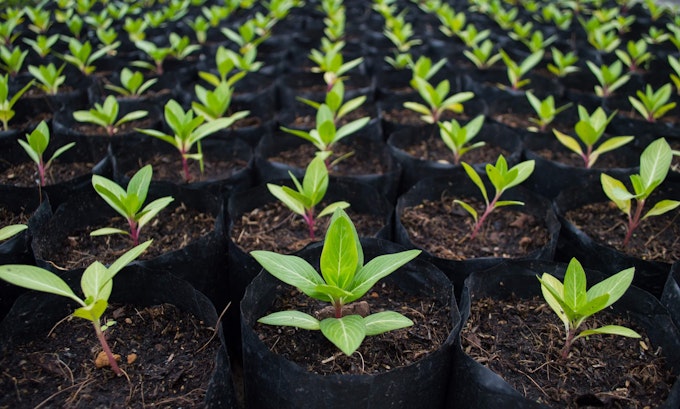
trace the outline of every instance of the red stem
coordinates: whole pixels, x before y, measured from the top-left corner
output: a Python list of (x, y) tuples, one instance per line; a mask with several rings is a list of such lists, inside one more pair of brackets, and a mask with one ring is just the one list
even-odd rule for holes
[(636, 202), (636, 209), (633, 215), (629, 217), (628, 229), (625, 237), (623, 242), (623, 246), (626, 247), (632, 237), (633, 231), (638, 227), (642, 213), (643, 207), (644, 207), (645, 199), (641, 199)]
[(38, 165), (38, 169), (40, 181), (40, 186), (44, 187), (46, 183), (45, 176), (45, 172), (46, 170), (42, 159), (41, 157), (40, 162)]
[(116, 375), (120, 376), (123, 374), (118, 366), (115, 358), (108, 344), (105, 336), (101, 328), (98, 320), (94, 320), (93, 323), (97, 337), (107, 357), (110, 366)]
[(186, 151), (182, 150), (181, 153), (182, 161), (182, 165), (184, 176), (185, 182), (189, 182), (191, 178), (190, 175), (187, 157), (186, 156)]
[(128, 219), (129, 226), (130, 230), (130, 234), (133, 241), (133, 246), (137, 246), (138, 245), (140, 229), (138, 228), (136, 220)]
[(308, 226), (309, 237), (310, 239), (314, 239), (315, 238), (314, 229), (314, 218), (313, 209), (308, 209), (303, 217)]
[(491, 203), (488, 203), (486, 207), (484, 212), (475, 225), (472, 233), (470, 237), (472, 241), (476, 236), (481, 227), (488, 216), (495, 209), (495, 205), (501, 195), (497, 194), (494, 198)]
[(569, 330), (567, 334), (567, 338), (563, 347), (561, 351), (561, 358), (564, 360), (568, 359), (569, 353), (571, 349), (571, 347), (574, 341), (574, 336), (575, 332), (571, 330)]

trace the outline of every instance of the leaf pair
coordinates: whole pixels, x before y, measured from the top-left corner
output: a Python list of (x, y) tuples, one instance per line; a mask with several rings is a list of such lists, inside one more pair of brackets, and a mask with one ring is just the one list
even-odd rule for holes
[(442, 113), (447, 110), (458, 113), (463, 112), (463, 107), (462, 103), (471, 99), (475, 96), (473, 92), (460, 92), (449, 96), (450, 88), (450, 84), (448, 80), (443, 80), (435, 87), (426, 80), (418, 76), (414, 76), (411, 81), (411, 85), (416, 89), (421, 97), (427, 105), (410, 101), (404, 103), (404, 107), (422, 114), (421, 118), (424, 122), (432, 124), (437, 122)]
[(412, 321), (396, 312), (380, 313), (363, 317), (356, 315), (342, 316), (342, 306), (359, 299), (379, 281), (416, 257), (421, 251), (413, 250), (379, 256), (364, 264), (364, 254), (355, 227), (343, 209), (336, 209), (327, 232), (320, 259), (321, 275), (306, 261), (297, 256), (280, 254), (264, 251), (255, 251), (250, 254), (271, 274), (280, 280), (297, 288), (305, 294), (313, 298), (332, 303), (336, 312), (334, 318), (327, 318), (320, 321), (308, 314), (297, 311), (286, 311), (274, 313), (260, 319), (259, 322), (272, 325), (283, 325), (312, 330), (319, 330), (345, 354), (350, 355), (359, 347), (364, 337), (412, 325)]
[(95, 103), (93, 108), (89, 110), (80, 110), (73, 113), (74, 119), (79, 122), (91, 123), (105, 128), (108, 134), (112, 135), (115, 128), (125, 123), (140, 119), (147, 116), (148, 112), (143, 110), (139, 110), (131, 112), (118, 119), (119, 111), (119, 105), (118, 101), (113, 95), (109, 95), (105, 100), (103, 104)]
[(465, 125), (461, 126), (459, 122), (454, 119), (448, 122), (437, 122), (440, 129), (440, 136), (445, 144), (452, 152), (454, 156), (454, 163), (457, 164), (462, 156), (471, 150), (484, 146), (485, 142), (481, 141), (470, 145), (466, 145), (480, 132), (484, 122), (484, 115), (479, 115)]
[(55, 151), (47, 162), (44, 162), (43, 155), (49, 145), (50, 139), (50, 132), (47, 124), (45, 121), (41, 121), (35, 129), (31, 133), (26, 135), (26, 142), (18, 138), (18, 142), (26, 152), (31, 159), (38, 167), (38, 171), (40, 178), (41, 187), (45, 185), (45, 173), (49, 168), (53, 161), (62, 154), (73, 147), (77, 143), (73, 142), (69, 143), (59, 148)]

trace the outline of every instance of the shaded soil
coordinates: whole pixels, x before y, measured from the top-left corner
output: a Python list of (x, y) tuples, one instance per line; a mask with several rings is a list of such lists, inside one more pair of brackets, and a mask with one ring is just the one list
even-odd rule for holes
[[(424, 249), (434, 256), (452, 260), (463, 260), (475, 257), (517, 257), (525, 255), (546, 245), (549, 241), (549, 233), (543, 221), (531, 215), (510, 207), (494, 211), (487, 219), (484, 225), (474, 240), (470, 240), (473, 222), (471, 216), (460, 206), (453, 204), (453, 198), (443, 196), (439, 201), (424, 200), (420, 205), (405, 208), (400, 216), (402, 223), (406, 229), (411, 240), (416, 246)], [(472, 205), (481, 215), (484, 204), (480, 201), (469, 198), (460, 199)]]
[[(36, 187), (39, 183), (39, 179), (36, 164), (32, 162), (26, 162), (11, 166), (5, 170), (0, 175), (0, 184), (10, 185), (20, 187)], [(85, 162), (63, 163), (56, 161), (48, 168), (46, 175), (46, 185), (52, 185), (71, 180), (84, 175), (90, 174), (95, 164)]]
[[(409, 146), (397, 147), (408, 154), (418, 159), (428, 161), (453, 164), (453, 154), (440, 137), (431, 137)], [(487, 144), (481, 147), (467, 152), (462, 156), (461, 161), (472, 164), (481, 163), (494, 163), (501, 154), (507, 158), (511, 153), (498, 146), (487, 143)]]
[(612, 324), (630, 327), (642, 335), (641, 340), (616, 336), (592, 336), (587, 339), (578, 339), (572, 348), (568, 362), (561, 361), (560, 353), (564, 340), (564, 326), (551, 309), (538, 296), (530, 300), (519, 300), (515, 299), (500, 301), (488, 298), (473, 301), (470, 318), (464, 327), (461, 336), (463, 350), (478, 361), (500, 375), (517, 390), (529, 399), (547, 404), (555, 408), (596, 407), (638, 409), (656, 407), (666, 398), (674, 380), (672, 375), (664, 366), (663, 351), (651, 343), (642, 329), (625, 317), (618, 317), (606, 310), (590, 318), (584, 326), (592, 328)]
[[(677, 209), (662, 215), (645, 219), (634, 232), (627, 247), (622, 246), (629, 225), (626, 217), (612, 202), (602, 202), (587, 205), (567, 212), (565, 218), (596, 242), (616, 249), (629, 255), (643, 259), (673, 263), (680, 258), (680, 213)], [(653, 208), (653, 203), (649, 203), (645, 205), (646, 210)]]
[[(409, 109), (403, 108), (394, 108), (390, 109), (384, 110), (381, 113), (383, 121), (389, 122), (397, 125), (420, 126), (435, 126), (437, 125), (426, 124), (421, 118), (422, 115)], [(439, 121), (448, 121), (455, 119), (461, 122), (467, 122), (473, 118), (465, 112), (459, 113), (455, 113), (449, 110), (445, 110), (441, 115)]]
[[(84, 268), (96, 260), (107, 265), (114, 261), (133, 246), (129, 236), (120, 234), (105, 236), (91, 237), (90, 232), (103, 227), (113, 227), (128, 230), (127, 222), (121, 217), (113, 217), (108, 223), (99, 225), (86, 225), (81, 229), (68, 233), (66, 238), (59, 240), (46, 236), (41, 243), (44, 247), (43, 258), (62, 268), (69, 269)], [(180, 249), (214, 230), (215, 220), (214, 216), (193, 209), (187, 208), (183, 203), (175, 208), (166, 208), (153, 220), (141, 229), (140, 243), (153, 238), (153, 244), (138, 258), (143, 259), (151, 259), (160, 255)]]
[[(296, 115), (292, 122), (284, 124), (287, 127), (298, 129), (303, 129), (307, 130), (316, 128), (316, 111), (313, 114), (305, 115), (300, 114)], [(362, 106), (348, 113), (338, 120), (336, 124), (337, 128), (339, 128), (344, 125), (355, 120), (367, 117), (371, 117), (375, 116), (374, 112), (368, 110)]]
[[(135, 133), (136, 128), (144, 129), (153, 127), (152, 126), (157, 120), (147, 117), (142, 119), (124, 123), (114, 129), (114, 136), (119, 135), (123, 136), (128, 134)], [(106, 129), (98, 125), (74, 122), (70, 127), (70, 129), (77, 133), (92, 136), (108, 136)]]
[[(338, 158), (347, 154), (354, 153), (350, 156), (343, 159), (329, 169), (330, 175), (340, 176), (357, 175), (382, 174), (387, 172), (386, 164), (381, 154), (380, 150), (376, 151), (374, 145), (354, 142), (349, 144), (339, 143), (335, 144), (332, 148), (333, 153), (329, 159), (331, 163)], [(282, 163), (287, 165), (304, 169), (315, 155), (317, 148), (311, 144), (302, 144), (293, 149), (281, 152), (266, 159), (269, 161)]]
[[(76, 318), (70, 318), (57, 324), (49, 334), (36, 334), (34, 339), (13, 347), (12, 352), (0, 357), (0, 390), (4, 391), (0, 399), (0, 408), (36, 407), (41, 404), (45, 407), (93, 408), (201, 407), (210, 378), (215, 366), (215, 356), (219, 347), (219, 340), (209, 340), (213, 334), (212, 323), (205, 323), (171, 305), (165, 304), (141, 309), (131, 306), (112, 308), (104, 315), (104, 323), (111, 318), (117, 322), (106, 331), (113, 353), (121, 355), (120, 367), (126, 374), (118, 378), (109, 368), (96, 369), (94, 361), (101, 349), (90, 322)], [(64, 317), (71, 311), (64, 308)]]
[[(181, 158), (179, 153), (168, 154), (158, 154), (146, 160), (138, 159), (134, 165), (134, 168), (126, 172), (126, 177), (131, 177), (140, 169), (147, 164), (151, 164), (153, 169), (153, 181), (165, 181), (177, 184), (181, 184), (186, 183), (182, 169)], [(226, 160), (214, 160), (206, 156), (204, 159), (204, 172), (201, 174), (199, 162), (194, 160), (189, 160), (189, 171), (192, 178), (189, 182), (199, 182), (215, 180), (223, 180), (227, 179), (237, 172), (247, 167), (247, 162), (237, 158), (233, 158)], [(132, 164), (127, 164), (127, 168), (132, 167)]]
[[(315, 241), (323, 240), (327, 228), (330, 221), (330, 217), (317, 218), (315, 229), (315, 239), (310, 239), (307, 224), (300, 216), (293, 213), (279, 201), (255, 209), (242, 215), (234, 220), (230, 233), (232, 241), (246, 253), (255, 250), (267, 250), (279, 253), (289, 254), (300, 250), (307, 245)], [(357, 214), (350, 206), (346, 211), (353, 221), (360, 237), (373, 237), (385, 225), (384, 216), (379, 217), (375, 215), (365, 214)], [(318, 205), (318, 209), (322, 209), (328, 204), (322, 203)]]
[[(370, 314), (387, 310), (399, 312), (414, 321), (416, 325), (374, 336), (366, 337), (356, 353), (348, 357), (323, 336), (320, 331), (310, 331), (293, 328), (256, 324), (255, 329), (264, 343), (274, 352), (314, 373), (323, 374), (368, 374), (385, 372), (394, 368), (410, 364), (437, 350), (446, 340), (452, 328), (449, 307), (437, 304), (436, 300), (410, 295), (387, 283), (379, 283), (358, 301), (364, 300), (369, 304)], [(329, 305), (311, 298), (291, 287), (282, 285), (278, 296), (267, 314), (278, 311), (295, 309), (312, 315)]]
[(27, 224), (30, 217), (30, 214), (24, 212), (16, 213), (13, 212), (1, 205), (0, 206), (0, 226), (4, 227), (12, 224)]
[[(507, 112), (505, 113), (500, 113), (492, 115), (491, 118), (498, 122), (502, 123), (513, 128), (526, 130), (530, 132), (538, 132), (540, 127), (529, 119), (532, 118), (537, 118), (531, 114)], [(554, 120), (546, 126), (546, 131), (552, 135), (552, 130), (555, 129), (564, 133), (568, 134), (573, 131), (574, 124), (568, 124), (560, 122), (558, 119), (559, 113)]]

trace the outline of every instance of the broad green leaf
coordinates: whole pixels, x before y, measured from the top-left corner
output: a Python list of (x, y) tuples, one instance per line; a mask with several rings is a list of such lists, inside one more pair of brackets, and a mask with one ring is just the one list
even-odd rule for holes
[(34, 163), (39, 164), (40, 162), (40, 152), (39, 152), (33, 148), (30, 144), (24, 141), (25, 140), (18, 139), (17, 142), (21, 145), (24, 150)]
[(49, 164), (54, 160), (65, 152), (72, 148), (76, 145), (76, 142), (71, 142), (57, 149), (47, 163)]
[[(195, 129), (191, 134), (190, 142), (194, 143), (218, 131), (230, 127), (237, 119), (236, 114), (232, 116), (227, 118), (219, 118), (204, 124)], [(238, 113), (240, 117), (245, 116), (241, 113)]]
[(555, 135), (559, 142), (570, 150), (580, 155), (583, 155), (583, 151), (580, 145), (576, 139), (563, 133), (559, 131), (554, 129), (553, 131)]
[(346, 302), (351, 302), (361, 297), (367, 292), (381, 279), (387, 276), (417, 257), (421, 252), (421, 250), (408, 250), (397, 253), (380, 255), (371, 260), (358, 270), (355, 276), (350, 290), (355, 296), (346, 300)]
[(273, 195), (289, 208), (292, 211), (297, 214), (304, 215), (306, 210), (302, 202), (292, 197), (285, 191), (284, 191), (282, 186), (275, 185), (270, 183), (266, 185), (272, 195)]
[(474, 168), (465, 162), (461, 162), (461, 166), (462, 165), (466, 173), (471, 180), (479, 189), (484, 199), (487, 204), (489, 203), (487, 192), (483, 182), (478, 174)]
[(333, 219), (327, 231), (320, 259), (320, 269), (326, 283), (345, 289), (349, 287), (359, 266), (359, 258), (354, 234), (352, 230), (352, 223), (346, 215), (343, 217), (338, 217)]
[(84, 306), (84, 303), (71, 289), (63, 280), (53, 273), (38, 267), (27, 265), (2, 265), (0, 268), (0, 278), (14, 285), (34, 290), (63, 296), (71, 299)]
[(90, 233), (90, 236), (102, 236), (106, 235), (119, 234), (130, 235), (130, 232), (121, 229), (109, 227), (105, 227), (105, 228), (96, 229)]
[(635, 196), (629, 193), (622, 182), (610, 176), (603, 173), (600, 178), (603, 191), (608, 198), (617, 205), (620, 210), (626, 214), (630, 214), (631, 208), (631, 199), (635, 197)]
[(646, 191), (652, 185), (656, 183), (658, 184), (666, 178), (672, 159), (672, 151), (665, 139), (661, 138), (649, 144), (642, 153), (640, 161), (640, 176)]
[(610, 296), (603, 308), (609, 307), (623, 296), (630, 286), (633, 280), (635, 268), (633, 267), (622, 271), (594, 285), (588, 290), (587, 295), (589, 301), (606, 294)]
[(406, 108), (421, 114), (426, 115), (431, 115), (431, 111), (430, 108), (422, 104), (413, 102), (406, 102), (402, 105)]
[(511, 188), (518, 185), (523, 182), (530, 177), (534, 170), (535, 166), (535, 160), (530, 160), (519, 163), (511, 169), (517, 171), (516, 176), (512, 180), (505, 184), (504, 190)]
[[(542, 294), (547, 303), (565, 325), (565, 327), (568, 331), (569, 325), (569, 319), (557, 299), (558, 298), (563, 299), (563, 284), (555, 277), (545, 272), (539, 279), (541, 283), (541, 288)], [(548, 286), (552, 288), (552, 292), (547, 288)], [(560, 295), (558, 297), (552, 294)]]
[[(87, 267), (81, 277), (81, 288), (86, 299), (91, 298), (95, 300), (102, 299), (108, 299), (112, 286), (112, 282), (106, 267), (98, 261), (96, 261)], [(109, 283), (108, 288), (106, 288), (107, 283)]]
[(391, 311), (385, 311), (370, 315), (364, 318), (364, 322), (366, 330), (366, 336), (372, 336), (384, 333), (390, 331), (411, 326), (414, 325), (413, 321), (399, 313)]
[(136, 131), (156, 138), (162, 140), (167, 143), (168, 143), (177, 148), (180, 148), (175, 138), (169, 135), (157, 130), (153, 129), (145, 129), (135, 128)]
[(10, 225), (0, 228), (0, 241), (5, 240), (27, 229), (28, 227), (27, 225), (23, 224), (13, 224), (15, 225)]
[(249, 254), (267, 271), (275, 277), (287, 284), (297, 288), (309, 296), (316, 298), (316, 286), (325, 283), (321, 277), (310, 264), (300, 257), (291, 255), (284, 255), (266, 251), (253, 251)]
[(680, 206), (680, 201), (670, 200), (661, 200), (654, 205), (652, 209), (647, 212), (642, 219), (643, 220), (649, 217), (661, 215), (674, 209)]
[(140, 110), (136, 111), (134, 111), (127, 114), (118, 120), (114, 125), (118, 126), (122, 124), (140, 119), (145, 117), (148, 115), (148, 111)]
[(586, 302), (586, 278), (585, 273), (581, 265), (576, 258), (572, 258), (567, 267), (564, 279), (563, 288), (563, 299), (572, 309), (578, 311), (579, 307)]
[(641, 335), (631, 329), (622, 326), (614, 325), (605, 326), (593, 329), (585, 330), (579, 333), (578, 337), (586, 337), (586, 336), (602, 334), (616, 335), (633, 338), (641, 338)]
[(137, 215), (137, 220), (139, 230), (140, 229), (156, 216), (156, 215), (175, 200), (171, 197), (164, 197), (155, 200), (145, 206), (143, 210)]
[(113, 262), (108, 268), (108, 273), (111, 279), (121, 270), (127, 265), (137, 258), (152, 244), (153, 240), (147, 240), (147, 241), (136, 246), (126, 252)]
[(613, 137), (602, 142), (594, 151), (594, 153), (601, 154), (610, 151), (614, 150), (632, 141), (635, 138), (631, 136), (616, 136), (618, 137)]
[(259, 319), (258, 322), (264, 324), (271, 325), (296, 327), (307, 330), (320, 330), (320, 321), (310, 315), (297, 311), (280, 311), (268, 315)]
[(331, 300), (333, 300), (332, 303), (335, 303), (335, 301), (339, 301), (343, 304), (345, 304), (347, 299), (353, 296), (353, 293), (333, 285), (324, 284), (320, 284), (316, 286), (316, 292), (328, 295)]
[(139, 201), (140, 206), (146, 199), (146, 198), (153, 173), (152, 166), (150, 165), (146, 165), (139, 170), (133, 175), (128, 184), (126, 192), (128, 196), (132, 194), (136, 196)]
[(367, 125), (370, 120), (370, 117), (363, 117), (358, 119), (357, 119), (346, 124), (342, 126), (338, 129), (333, 141), (336, 142), (356, 132)]
[(476, 223), (478, 220), (478, 214), (476, 210), (470, 205), (460, 200), (455, 200), (453, 201), (454, 203), (459, 205), (470, 214), (473, 218)]
[(350, 203), (343, 201), (339, 201), (330, 204), (323, 209), (317, 216), (318, 219), (318, 217), (322, 217), (333, 214), (337, 209), (345, 209), (350, 207)]
[(611, 298), (609, 294), (604, 294), (597, 297), (589, 298), (586, 303), (579, 306), (575, 311), (579, 317), (579, 321), (576, 327), (586, 318), (602, 310), (607, 306), (610, 299)]
[(88, 305), (83, 307), (78, 308), (74, 311), (73, 316), (85, 319), (93, 322), (98, 321), (105, 311), (108, 305), (107, 300), (99, 299)]
[(538, 278), (542, 285), (542, 291), (548, 291), (553, 297), (566, 317), (571, 321), (576, 315), (576, 312), (565, 302), (563, 297), (564, 291), (564, 286), (560, 282), (560, 288), (554, 288), (551, 284), (553, 280), (544, 281), (542, 277)]
[(307, 167), (306, 170), (303, 181), (302, 191), (310, 200), (312, 206), (314, 206), (322, 200), (327, 190), (328, 184), (328, 171), (322, 157), (316, 156)]
[(360, 346), (366, 334), (366, 330), (363, 317), (356, 315), (349, 315), (339, 319), (335, 318), (326, 318), (320, 322), (320, 328), (325, 337), (330, 341), (344, 353), (348, 356), (352, 355)]

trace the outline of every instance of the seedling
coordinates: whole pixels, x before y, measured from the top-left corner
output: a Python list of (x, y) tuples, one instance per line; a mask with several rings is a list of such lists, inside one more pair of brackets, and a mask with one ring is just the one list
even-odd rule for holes
[[(205, 118), (208, 121), (212, 121), (224, 116), (227, 112), (230, 106), (233, 89), (228, 83), (224, 82), (218, 85), (212, 92), (199, 85), (195, 85), (195, 90), (197, 101), (192, 101), (192, 107), (193, 111)], [(249, 111), (242, 111), (235, 114), (246, 116)]]
[(475, 169), (465, 162), (461, 162), (466, 173), (472, 182), (478, 187), (485, 201), (485, 208), (483, 213), (480, 217), (475, 209), (471, 205), (460, 200), (454, 200), (454, 204), (458, 204), (472, 216), (474, 220), (470, 240), (474, 239), (487, 218), (496, 208), (501, 207), (515, 205), (524, 205), (524, 203), (519, 201), (501, 201), (500, 198), (505, 191), (522, 183), (532, 174), (535, 166), (535, 161), (531, 160), (522, 162), (509, 169), (506, 160), (501, 154), (494, 165), (490, 163), (486, 165), (486, 173), (487, 177), (495, 189), (495, 195), (490, 202), (486, 188), (481, 178)]
[(411, 81), (411, 85), (416, 89), (421, 97), (428, 105), (410, 101), (404, 103), (404, 107), (421, 114), (421, 120), (429, 124), (433, 124), (439, 121), (442, 114), (446, 111), (450, 111), (458, 113), (463, 112), (463, 107), (462, 103), (471, 99), (475, 96), (473, 92), (459, 92), (449, 96), (450, 89), (449, 80), (443, 80), (435, 87), (426, 80), (415, 75)]
[(646, 68), (649, 62), (652, 58), (652, 54), (647, 50), (647, 43), (641, 39), (636, 42), (632, 40), (629, 40), (626, 47), (626, 51), (618, 49), (615, 52), (619, 59), (628, 67), (629, 71), (634, 73), (639, 72)]
[(601, 182), (604, 193), (628, 218), (627, 232), (622, 245), (627, 246), (634, 231), (642, 221), (649, 217), (661, 215), (680, 206), (680, 201), (666, 199), (658, 202), (643, 216), (643, 209), (647, 200), (653, 192), (665, 179), (668, 173), (673, 156), (673, 151), (665, 139), (661, 138), (651, 143), (642, 153), (640, 159), (640, 173), (631, 175), (630, 179), (633, 190), (632, 194), (621, 181), (603, 173), (601, 177)]
[(28, 226), (24, 224), (13, 224), (15, 225), (10, 225), (0, 228), (0, 242), (8, 239), (27, 229)]
[(446, 63), (446, 58), (440, 60), (435, 63), (428, 57), (424, 56), (420, 56), (412, 66), (411, 69), (413, 78), (418, 77), (428, 82)]
[(474, 47), (478, 44), (485, 40), (490, 36), (491, 32), (489, 29), (479, 31), (473, 23), (469, 23), (464, 30), (458, 33), (459, 38), (465, 45), (465, 46), (470, 48)]
[(98, 340), (107, 357), (110, 367), (119, 377), (124, 373), (118, 366), (115, 358), (107, 342), (100, 320), (108, 305), (108, 301), (113, 285), (113, 279), (118, 272), (135, 259), (149, 247), (151, 240), (129, 250), (108, 267), (96, 261), (85, 269), (81, 281), (81, 289), (85, 298), (80, 299), (62, 279), (52, 272), (38, 267), (27, 265), (6, 265), (0, 266), (0, 278), (12, 284), (32, 290), (44, 292), (66, 297), (74, 301), (80, 306), (73, 312), (73, 316), (85, 319), (92, 322)]
[[(339, 120), (362, 105), (366, 101), (366, 96), (362, 95), (345, 102), (344, 99), (344, 90), (345, 90), (343, 81), (339, 80), (335, 84), (330, 91), (326, 94), (325, 103), (333, 114), (334, 121), (337, 125)], [(305, 98), (297, 97), (298, 100), (318, 110), (322, 104)]]
[(438, 29), (448, 37), (452, 37), (462, 31), (466, 24), (466, 15), (464, 11), (456, 12), (448, 3), (443, 3), (436, 12), (436, 14), (441, 24)]
[(554, 97), (551, 95), (542, 100), (535, 96), (531, 91), (527, 91), (526, 95), (530, 104), (539, 118), (530, 118), (530, 121), (537, 124), (541, 132), (545, 132), (549, 124), (552, 123), (556, 116), (561, 112), (569, 108), (573, 104), (569, 103), (557, 108), (555, 106)]
[[(202, 165), (203, 157), (200, 147), (200, 141), (204, 138), (222, 129), (228, 128), (236, 121), (248, 115), (249, 111), (241, 111), (234, 114), (229, 117), (223, 117), (204, 123), (205, 119), (201, 115), (196, 116), (192, 108), (185, 112), (179, 103), (173, 99), (166, 103), (164, 110), (165, 121), (174, 133), (170, 135), (154, 129), (136, 129), (140, 132), (155, 137), (168, 143), (175, 147), (181, 155), (182, 165), (185, 181), (189, 182), (191, 178), (188, 165), (188, 159), (198, 160)], [(199, 153), (191, 153), (192, 148), (196, 143), (199, 147)]]
[(233, 51), (227, 49), (223, 46), (220, 45), (215, 54), (215, 64), (218, 75), (208, 72), (200, 71), (198, 75), (202, 79), (217, 88), (222, 83), (226, 83), (231, 86), (232, 86), (246, 75), (246, 70), (242, 70), (231, 75), (235, 68), (240, 68), (240, 63), (237, 67), (238, 59)]
[(193, 31), (195, 35), (197, 43), (203, 45), (207, 42), (207, 33), (211, 26), (207, 19), (204, 16), (200, 15), (191, 20), (192, 19), (188, 20), (187, 23)]
[[(570, 150), (578, 154), (583, 159), (585, 168), (591, 168), (594, 164), (601, 154), (614, 150), (632, 141), (634, 136), (620, 136), (612, 137), (604, 141), (595, 149), (595, 146), (603, 135), (608, 125), (616, 113), (615, 111), (608, 117), (601, 107), (596, 108), (592, 115), (588, 113), (585, 107), (578, 105), (579, 120), (574, 129), (580, 141), (555, 129), (553, 131), (559, 142)], [(580, 144), (585, 145), (585, 151)]]
[(0, 46), (0, 68), (14, 78), (21, 70), (23, 63), (25, 59), (28, 54), (28, 50), (21, 50), (18, 46), (13, 47), (11, 51), (6, 46)]
[[(307, 167), (302, 183), (289, 170), (289, 174), (295, 186), (296, 191), (287, 186), (281, 186), (268, 183), (267, 187), (270, 192), (293, 212), (302, 216), (308, 226), (309, 238), (314, 239), (315, 224), (315, 207), (324, 197), (328, 188), (329, 178), (325, 162), (331, 152), (319, 152)], [(336, 208), (346, 208), (351, 205), (344, 201), (339, 201), (326, 206), (316, 217), (318, 218), (332, 214)]]
[(148, 27), (148, 22), (141, 18), (136, 18), (126, 17), (123, 25), (123, 29), (128, 35), (130, 41), (135, 44), (140, 41), (144, 41), (146, 37), (146, 32), (145, 32)]
[(173, 50), (169, 47), (161, 47), (150, 41), (143, 40), (135, 42), (135, 45), (149, 57), (154, 62), (152, 63), (140, 60), (132, 63), (136, 67), (147, 69), (159, 76), (163, 74), (163, 66), (164, 62), (171, 54)]
[(669, 102), (671, 96), (672, 90), (671, 84), (665, 84), (656, 91), (654, 91), (650, 84), (647, 84), (644, 93), (641, 91), (637, 91), (636, 94), (638, 98), (631, 96), (628, 98), (631, 104), (640, 114), (647, 121), (653, 123), (664, 115), (669, 111), (675, 108), (676, 104), (675, 102)]
[(351, 220), (342, 209), (337, 209), (333, 215), (324, 243), (320, 259), (321, 275), (306, 261), (294, 255), (285, 255), (264, 251), (254, 251), (250, 254), (272, 275), (285, 283), (297, 288), (302, 292), (312, 298), (331, 303), (335, 312), (334, 316), (320, 320), (308, 314), (296, 310), (275, 312), (259, 319), (259, 323), (270, 325), (290, 326), (308, 330), (320, 330), (325, 337), (348, 356), (354, 353), (360, 346), (366, 336), (371, 336), (413, 325), (412, 321), (399, 313), (391, 311), (380, 312), (363, 317), (359, 315), (344, 315), (343, 306), (359, 299), (365, 294), (381, 279), (387, 276), (419, 255), (421, 250), (410, 250), (392, 254), (381, 255), (364, 264), (364, 254), (355, 228)]
[(142, 73), (137, 71), (133, 71), (126, 67), (124, 67), (121, 71), (119, 76), (120, 86), (112, 84), (106, 84), (105, 88), (115, 92), (124, 97), (139, 97), (159, 80), (155, 77), (145, 81)]
[(462, 156), (466, 153), (474, 149), (484, 146), (485, 142), (482, 141), (467, 145), (480, 131), (484, 122), (484, 116), (480, 115), (462, 126), (454, 119), (448, 122), (437, 122), (440, 129), (440, 136), (443, 141), (452, 152), (454, 159), (454, 164), (458, 165)]
[(130, 235), (135, 247), (138, 243), (141, 229), (161, 211), (171, 203), (174, 199), (168, 196), (154, 200), (142, 208), (147, 196), (153, 172), (151, 165), (146, 165), (137, 172), (130, 180), (126, 190), (114, 182), (100, 175), (93, 175), (92, 184), (96, 192), (119, 214), (125, 218), (129, 226), (129, 231), (111, 227), (100, 228), (91, 232), (90, 236), (98, 236), (116, 234)]
[(117, 100), (113, 95), (109, 95), (105, 100), (103, 104), (94, 103), (94, 108), (89, 110), (81, 110), (73, 112), (73, 116), (76, 121), (85, 123), (89, 123), (100, 126), (105, 129), (106, 134), (110, 136), (114, 135), (122, 124), (143, 118), (148, 115), (148, 111), (140, 110), (131, 112), (118, 119), (119, 113), (119, 104)]
[(97, 60), (104, 56), (110, 51), (115, 48), (111, 45), (102, 47), (93, 52), (92, 47), (89, 41), (81, 42), (77, 39), (69, 36), (68, 43), (69, 53), (62, 55), (61, 58), (74, 66), (85, 75), (89, 75), (95, 72), (96, 68), (93, 64)]
[(585, 62), (597, 80), (599, 84), (594, 87), (595, 93), (598, 97), (606, 98), (612, 95), (613, 92), (629, 81), (631, 75), (623, 73), (623, 66), (620, 60), (618, 60), (609, 65), (603, 65), (599, 67), (589, 60)]
[(196, 44), (192, 44), (188, 36), (180, 36), (174, 32), (169, 35), (170, 52), (170, 56), (171, 56), (178, 60), (183, 60), (196, 51), (200, 50), (200, 46)]
[(467, 49), (462, 52), (477, 68), (483, 70), (489, 68), (502, 58), (500, 52), (494, 52), (494, 45), (491, 40), (486, 39), (479, 45), (472, 46), (472, 50)]
[(669, 54), (668, 59), (669, 64), (673, 71), (670, 75), (670, 78), (675, 86), (675, 90), (676, 94), (680, 95), (680, 60)]
[(64, 84), (67, 76), (61, 75), (65, 67), (64, 63), (57, 69), (53, 63), (49, 63), (47, 66), (43, 65), (37, 66), (29, 65), (28, 70), (37, 82), (36, 86), (43, 90), (46, 94), (53, 95), (57, 94), (60, 86)]
[(578, 61), (576, 54), (572, 51), (563, 54), (559, 49), (552, 47), (551, 52), (553, 60), (553, 63), (548, 63), (547, 68), (550, 72), (559, 77), (562, 78), (569, 74), (579, 71), (579, 68), (575, 65)]
[(606, 279), (586, 290), (587, 281), (584, 269), (576, 258), (572, 258), (567, 267), (564, 282), (545, 272), (539, 279), (543, 296), (547, 303), (564, 324), (566, 335), (565, 342), (561, 352), (561, 359), (567, 360), (573, 344), (577, 339), (594, 335), (608, 334), (636, 338), (641, 337), (638, 333), (629, 328), (617, 325), (610, 325), (579, 331), (586, 319), (612, 305), (623, 296), (632, 283), (635, 268), (630, 268), (622, 271)]
[(612, 52), (617, 49), (621, 42), (619, 34), (616, 30), (609, 30), (601, 28), (591, 31), (588, 36), (588, 41), (595, 49), (601, 53), (607, 54)]
[(350, 61), (344, 62), (343, 56), (341, 52), (345, 44), (344, 40), (332, 43), (326, 38), (321, 38), (321, 50), (315, 49), (311, 50), (309, 58), (318, 66), (312, 68), (312, 72), (323, 73), (324, 80), (327, 85), (327, 89), (330, 90), (337, 80), (342, 78), (345, 74), (363, 62), (363, 56)]
[(3, 126), (3, 130), (8, 130), (9, 126), (9, 121), (15, 116), (15, 112), (12, 108), (23, 94), (32, 86), (34, 81), (31, 81), (18, 91), (9, 99), (9, 79), (8, 74), (0, 76), (0, 120)]
[(49, 169), (53, 161), (59, 156), (68, 150), (75, 146), (75, 142), (69, 143), (57, 149), (46, 163), (44, 162), (43, 155), (49, 145), (50, 137), (50, 131), (45, 121), (41, 121), (35, 129), (31, 133), (26, 135), (27, 141), (18, 139), (18, 142), (26, 152), (32, 161), (36, 163), (39, 177), (39, 186), (46, 186), (46, 173)]
[(369, 122), (370, 118), (366, 117), (354, 120), (339, 127), (336, 127), (334, 114), (330, 107), (324, 103), (319, 106), (316, 115), (316, 128), (309, 131), (306, 131), (281, 127), (283, 131), (300, 137), (312, 143), (320, 151), (330, 151), (334, 145), (342, 139), (354, 133), (365, 126)]
[(512, 59), (502, 48), (499, 52), (507, 68), (507, 74), (511, 89), (517, 91), (530, 83), (530, 79), (525, 79), (524, 76), (530, 72), (541, 60), (545, 51), (541, 50), (533, 53), (528, 56), (519, 64)]

